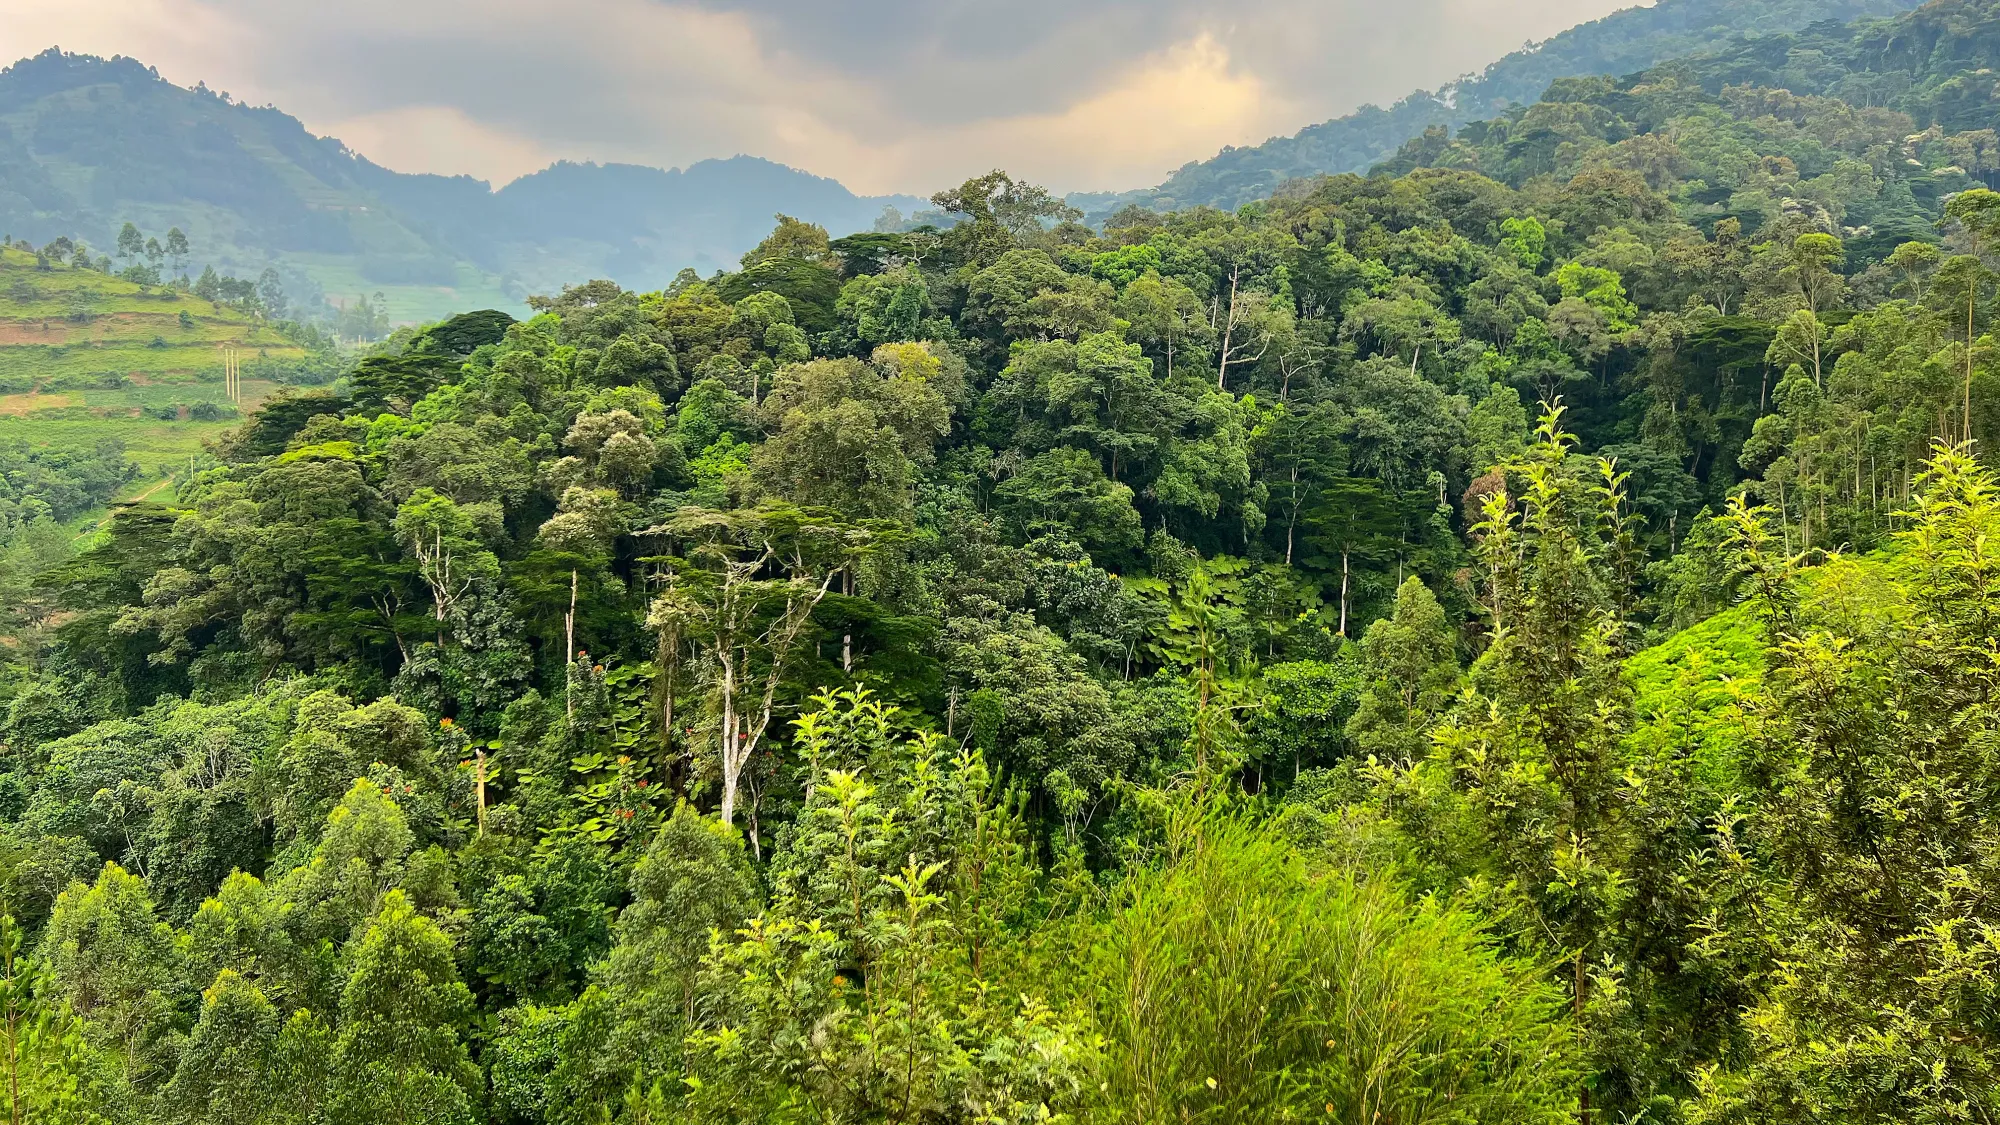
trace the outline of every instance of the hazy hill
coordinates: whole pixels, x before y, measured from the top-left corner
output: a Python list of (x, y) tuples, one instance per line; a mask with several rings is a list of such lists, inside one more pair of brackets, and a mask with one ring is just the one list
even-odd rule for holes
[(683, 265), (707, 274), (719, 268), (737, 269), (739, 256), (771, 231), (773, 215), (781, 211), (824, 225), (835, 236), (867, 230), (888, 204), (907, 212), (928, 204), (913, 197), (858, 197), (833, 179), (815, 176), (766, 160), (741, 155), (670, 170), (631, 165), (561, 163), (510, 183), (496, 194), (486, 240), (492, 257), (480, 259), (488, 267), (525, 279), (542, 279), (536, 288), (546, 290), (584, 276), (610, 276), (644, 289), (662, 286)]
[(1895, 133), (1864, 183), (1906, 181), (1912, 204), (1934, 208), (1947, 195), (1973, 184), (2000, 185), (2000, 82), (2000, 0), (1934, 0), (1893, 18), (1818, 22), (1793, 32), (1743, 37), (1615, 79), (1588, 77), (1555, 82), (1536, 103), (1515, 106), (1486, 120), (1463, 123), (1451, 136), (1439, 128), (1411, 140), (1375, 170), (1397, 175), (1420, 166), (1466, 168), (1519, 186), (1535, 175), (1565, 173), (1592, 159), (1660, 175), (1636, 155), (1637, 137), (1666, 134), (1651, 150), (1678, 177), (1698, 184), (1681, 186), (1693, 206), (1722, 207), (1732, 186), (1756, 177), (1727, 158), (1714, 165), (1718, 143), (1681, 119), (1700, 109), (1704, 120), (1765, 152), (1781, 150), (1792, 165), (1777, 171), (1779, 181), (1831, 172), (1841, 146), (1864, 130)]
[[(433, 319), (470, 306), (517, 307), (524, 296), (599, 275), (640, 289), (663, 286), (680, 268), (729, 269), (781, 211), (825, 225), (836, 236), (867, 228), (886, 204), (910, 212), (925, 205), (912, 197), (858, 197), (837, 182), (747, 155), (699, 162), (683, 170), (563, 162), (499, 188), (471, 177), (403, 174), (381, 167), (275, 108), (246, 106), (208, 89), (177, 87), (137, 60), (62, 54), (54, 49), (0, 71), (0, 231), (40, 243), (60, 235), (80, 236), (103, 251), (126, 220), (156, 234), (179, 225), (195, 246), (195, 263), (247, 277), (275, 264), (293, 294), (311, 300), (320, 289), (336, 300), (382, 291), (396, 320)], [(1131, 201), (1163, 209), (1201, 204), (1230, 208), (1270, 195), (1287, 178), (1370, 168), (1431, 127), (1486, 119), (1537, 99), (1555, 79), (1581, 74), (1626, 74), (1723, 45), (1740, 33), (1778, 35), (1820, 21), (1900, 13), (1911, 0), (1663, 0), (1572, 29), (1436, 92), (1418, 91), (1387, 109), (1375, 107), (1183, 167), (1156, 189), (1074, 198), (1094, 213)]]
[(1477, 74), (1433, 91), (1417, 90), (1386, 109), (1374, 106), (1253, 146), (1226, 148), (1215, 157), (1183, 166), (1158, 187), (1126, 193), (1074, 196), (1071, 201), (1097, 213), (1131, 202), (1163, 210), (1201, 205), (1230, 209), (1271, 194), (1284, 180), (1320, 174), (1365, 171), (1432, 126), (1453, 126), (1496, 115), (1511, 106), (1535, 102), (1555, 79), (1580, 75), (1626, 75), (1663, 61), (1712, 49), (1744, 34), (1769, 34), (1796, 30), (1818, 21), (1844, 22), (1867, 16), (1895, 15), (1916, 6), (1912, 0), (1662, 0), (1653, 6), (1628, 8), (1509, 54)]
[(621, 165), (561, 164), (497, 190), (475, 178), (400, 174), (381, 167), (274, 108), (249, 107), (202, 87), (178, 88), (138, 61), (63, 54), (52, 50), (0, 71), (0, 229), (39, 243), (61, 235), (80, 236), (104, 250), (126, 220), (157, 233), (178, 225), (191, 236), (197, 263), (248, 276), (274, 263), (291, 276), (307, 276), (335, 297), (384, 290), (398, 319), (433, 317), (476, 304), (515, 304), (527, 294), (598, 275), (643, 288), (663, 284), (685, 265), (707, 272), (729, 266), (764, 233), (779, 210), (826, 225), (837, 235), (867, 228), (885, 205), (913, 208), (914, 199), (858, 197), (837, 183), (768, 161), (741, 156), (670, 171)]

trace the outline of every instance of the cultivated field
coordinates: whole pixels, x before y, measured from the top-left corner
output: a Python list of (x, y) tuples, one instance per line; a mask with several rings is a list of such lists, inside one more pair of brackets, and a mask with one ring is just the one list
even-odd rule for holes
[[(95, 272), (56, 264), (41, 270), (34, 255), (11, 249), (0, 251), (0, 439), (25, 439), (34, 445), (89, 445), (110, 436), (124, 441), (129, 457), (145, 471), (131, 491), (145, 492), (200, 454), (204, 441), (231, 428), (239, 416), (278, 388), (271, 375), (307, 357), (306, 351), (243, 312), (170, 289), (142, 287)], [(234, 348), (243, 373), (240, 403), (230, 403), (224, 389), (225, 349)]]

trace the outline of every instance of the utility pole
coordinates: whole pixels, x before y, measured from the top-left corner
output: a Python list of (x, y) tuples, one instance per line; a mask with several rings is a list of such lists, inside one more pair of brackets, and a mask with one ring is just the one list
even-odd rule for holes
[(224, 366), (225, 386), (225, 396), (232, 404), (241, 405), (240, 365), (237, 349), (232, 346), (225, 345), (222, 349)]

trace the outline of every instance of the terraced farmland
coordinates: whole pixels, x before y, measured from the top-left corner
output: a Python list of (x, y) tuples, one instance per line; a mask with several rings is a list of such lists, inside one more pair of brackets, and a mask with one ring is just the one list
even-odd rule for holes
[[(41, 268), (35, 255), (15, 249), (0, 250), (0, 439), (24, 439), (35, 445), (87, 445), (107, 437), (118, 437), (143, 471), (132, 491), (144, 492), (200, 454), (203, 442), (233, 425), (241, 410), (251, 409), (312, 359), (307, 350), (244, 312), (168, 288), (143, 287), (93, 271), (56, 264)], [(240, 403), (230, 403), (224, 389), (225, 351), (234, 348), (243, 376)]]

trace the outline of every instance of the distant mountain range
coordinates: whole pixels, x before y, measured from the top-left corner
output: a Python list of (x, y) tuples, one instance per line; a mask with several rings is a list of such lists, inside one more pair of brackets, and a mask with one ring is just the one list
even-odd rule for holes
[(1269, 196), (1286, 180), (1322, 174), (1364, 173), (1432, 126), (1452, 127), (1495, 116), (1512, 106), (1534, 103), (1556, 79), (1582, 75), (1626, 76), (1672, 59), (1718, 48), (1742, 36), (1789, 33), (1823, 21), (1842, 23), (1869, 16), (1891, 17), (1916, 7), (1918, 0), (1661, 0), (1650, 6), (1625, 9), (1509, 54), (1482, 71), (1434, 91), (1417, 90), (1386, 109), (1374, 106), (1253, 146), (1226, 148), (1213, 158), (1184, 165), (1159, 186), (1128, 192), (1071, 195), (1070, 203), (1098, 216), (1130, 203), (1161, 210), (1203, 205), (1229, 209)]
[(252, 108), (204, 88), (179, 88), (137, 60), (65, 54), (52, 50), (0, 71), (0, 232), (40, 243), (66, 234), (107, 250), (127, 220), (156, 236), (177, 225), (189, 235), (196, 261), (248, 276), (275, 264), (289, 277), (343, 298), (384, 290), (399, 319), (425, 318), (472, 304), (518, 305), (526, 295), (594, 277), (611, 277), (629, 286), (660, 287), (682, 268), (734, 269), (739, 256), (770, 230), (777, 211), (825, 225), (835, 236), (869, 228), (887, 205), (907, 212), (928, 204), (910, 196), (858, 197), (837, 182), (752, 156), (702, 161), (684, 169), (561, 163), (495, 190), (473, 177), (402, 174), (380, 166), (274, 108)]
[[(66, 234), (106, 250), (128, 220), (155, 236), (176, 225), (189, 234), (196, 262), (247, 277), (275, 265), (295, 296), (342, 300), (383, 291), (395, 320), (431, 319), (481, 304), (516, 309), (527, 296), (598, 276), (643, 289), (664, 286), (681, 268), (728, 269), (769, 230), (778, 211), (821, 224), (836, 236), (869, 228), (886, 206), (909, 214), (928, 205), (912, 196), (857, 196), (836, 181), (747, 155), (680, 168), (560, 163), (495, 190), (477, 178), (394, 173), (274, 108), (248, 106), (206, 89), (177, 87), (137, 60), (64, 54), (52, 49), (0, 72), (0, 232), (41, 243)], [(1434, 126), (1454, 127), (1536, 101), (1555, 79), (1588, 74), (1624, 75), (1757, 36), (1908, 11), (1913, 0), (1662, 0), (1577, 27), (1500, 59), (1480, 74), (1267, 141), (1186, 165), (1157, 187), (1118, 194), (1073, 195), (1070, 201), (1099, 217), (1128, 202), (1162, 210), (1203, 204), (1230, 209), (1270, 195), (1288, 178), (1367, 170)]]

